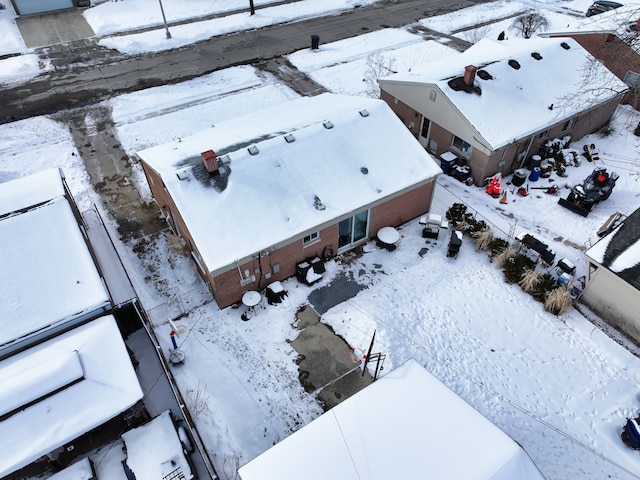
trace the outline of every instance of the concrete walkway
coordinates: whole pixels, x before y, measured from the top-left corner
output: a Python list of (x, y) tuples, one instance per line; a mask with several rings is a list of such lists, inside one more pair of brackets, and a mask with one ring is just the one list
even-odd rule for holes
[(311, 393), (315, 393), (326, 411), (333, 407), (368, 385), (372, 382), (372, 376), (367, 372), (363, 372), (362, 364), (353, 361), (351, 357), (351, 347), (328, 326), (322, 323), (313, 308), (307, 305), (296, 314), (297, 321), (296, 326), (301, 332), (292, 343), (293, 348), (299, 353), (299, 379), (305, 390)]

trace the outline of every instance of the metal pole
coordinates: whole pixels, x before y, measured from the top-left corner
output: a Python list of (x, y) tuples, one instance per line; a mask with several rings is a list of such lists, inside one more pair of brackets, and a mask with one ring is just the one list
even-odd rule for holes
[(166, 32), (166, 37), (167, 39), (171, 39), (171, 36), (166, 19), (165, 14), (162, 3), (162, 0), (159, 0), (160, 7)]

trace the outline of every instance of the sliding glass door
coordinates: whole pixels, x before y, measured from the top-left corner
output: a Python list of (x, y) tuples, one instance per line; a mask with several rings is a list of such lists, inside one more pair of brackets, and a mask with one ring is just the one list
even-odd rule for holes
[(339, 236), (338, 249), (345, 249), (359, 242), (367, 237), (368, 228), (369, 210), (366, 210), (346, 219), (342, 220), (339, 224)]

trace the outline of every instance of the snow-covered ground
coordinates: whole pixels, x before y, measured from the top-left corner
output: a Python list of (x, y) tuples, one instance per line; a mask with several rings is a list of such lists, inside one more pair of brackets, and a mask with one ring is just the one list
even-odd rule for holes
[[(639, 454), (624, 447), (618, 435), (626, 417), (637, 413), (640, 384), (640, 360), (588, 321), (595, 315), (571, 310), (558, 318), (543, 311), (542, 305), (503, 279), (503, 273), (466, 239), (456, 260), (445, 256), (448, 231), (441, 232), (438, 242), (425, 242), (416, 219), (401, 228), (402, 242), (394, 253), (367, 244), (361, 257), (328, 263), (328, 271), (321, 283), (309, 288), (292, 279), (282, 282), (290, 294), (282, 305), (259, 308), (257, 317), (245, 323), (240, 318), (242, 309), (220, 309), (212, 302), (191, 309), (189, 299), (206, 295), (206, 288), (195, 274), (190, 259), (168, 249), (169, 238), (160, 238), (142, 259), (135, 255), (129, 246), (119, 243), (145, 309), (170, 312), (182, 334), (177, 340), (188, 361), (173, 371), (188, 403), (200, 398), (194, 418), (221, 478), (236, 478), (234, 470), (322, 413), (317, 401), (299, 385), (295, 350), (288, 343), (299, 333), (293, 326), (297, 309), (308, 302), (310, 291), (327, 284), (339, 273), (350, 273), (365, 288), (358, 295), (326, 312), (322, 318), (353, 347), (366, 348), (375, 329), (376, 350), (386, 354), (385, 372), (413, 357), (522, 445), (548, 479), (640, 478)], [(595, 231), (613, 211), (629, 213), (638, 208), (640, 140), (632, 134), (640, 119), (637, 111), (624, 107), (618, 109), (609, 136), (592, 135), (572, 145), (580, 152), (584, 143), (594, 143), (600, 150), (604, 166), (622, 175), (611, 197), (585, 219), (557, 206), (557, 197), (533, 189), (528, 197), (520, 197), (508, 186), (508, 204), (501, 204), (478, 188), (465, 186), (448, 177), (440, 178), (432, 212), (443, 214), (453, 202), (466, 201), (502, 235), (526, 230), (536, 234), (556, 251), (558, 258), (567, 257), (584, 273), (583, 248), (596, 240)], [(110, 100), (119, 139), (129, 153), (202, 129), (231, 116), (296, 97), (296, 93), (247, 67), (236, 67), (185, 83), (128, 94)], [(291, 54), (290, 61), (333, 92), (363, 94), (363, 78), (367, 55), (378, 52), (393, 56), (401, 69), (454, 52), (430, 42), (419, 42), (404, 30), (394, 29)], [(65, 126), (44, 117), (0, 126), (1, 147), (0, 180), (8, 180), (55, 164), (63, 167), (81, 207), (99, 203)], [(422, 21), (431, 28), (451, 33), (480, 19), (503, 19), (514, 13), (509, 1), (464, 10), (454, 23), (451, 15)], [(569, 8), (578, 14), (585, 11), (590, 1), (549, 1), (522, 4), (555, 11)], [(568, 178), (553, 178), (558, 185), (579, 183), (594, 167), (584, 160), (580, 167), (568, 168)], [(166, 352), (171, 348), (169, 325), (160, 320), (154, 328)], [(163, 289), (144, 279), (150, 267), (162, 273)], [(137, 187), (149, 198), (144, 180), (136, 180)], [(529, 186), (551, 185), (546, 178)], [(424, 45), (425, 58), (415, 51)], [(112, 8), (133, 2), (114, 2)]]

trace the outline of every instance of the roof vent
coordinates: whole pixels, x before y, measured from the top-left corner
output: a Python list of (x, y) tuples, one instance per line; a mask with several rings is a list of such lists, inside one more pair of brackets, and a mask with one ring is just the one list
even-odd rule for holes
[(520, 69), (520, 63), (515, 60), (512, 59), (508, 61), (509, 66), (516, 70)]
[(323, 126), (327, 129), (332, 129), (334, 126), (332, 122), (327, 120), (323, 122)]
[(531, 55), (534, 59), (539, 60), (541, 60), (543, 57), (538, 52), (535, 52), (531, 53)]
[(483, 80), (489, 80), (493, 79), (492, 75), (490, 73), (485, 70), (478, 70), (477, 75), (477, 76)]
[(295, 140), (295, 138), (293, 134), (286, 134), (284, 138), (287, 143), (293, 143)]
[(314, 207), (318, 210), (325, 210), (326, 206), (322, 203), (321, 199), (316, 195), (314, 195)]
[(184, 170), (176, 172), (176, 175), (179, 180), (183, 181), (188, 179), (188, 177), (187, 173)]
[(257, 155), (259, 152), (259, 150), (257, 146), (254, 145), (248, 148), (249, 155)]
[(564, 42), (563, 42), (559, 45), (566, 50), (569, 50), (571, 48), (568, 43)]
[(369, 112), (365, 109), (361, 110), (360, 109), (359, 114), (363, 117), (367, 117), (369, 116)]
[(367, 173), (368, 175), (368, 168), (366, 167), (361, 167), (361, 170), (360, 168), (361, 173), (366, 175)]

